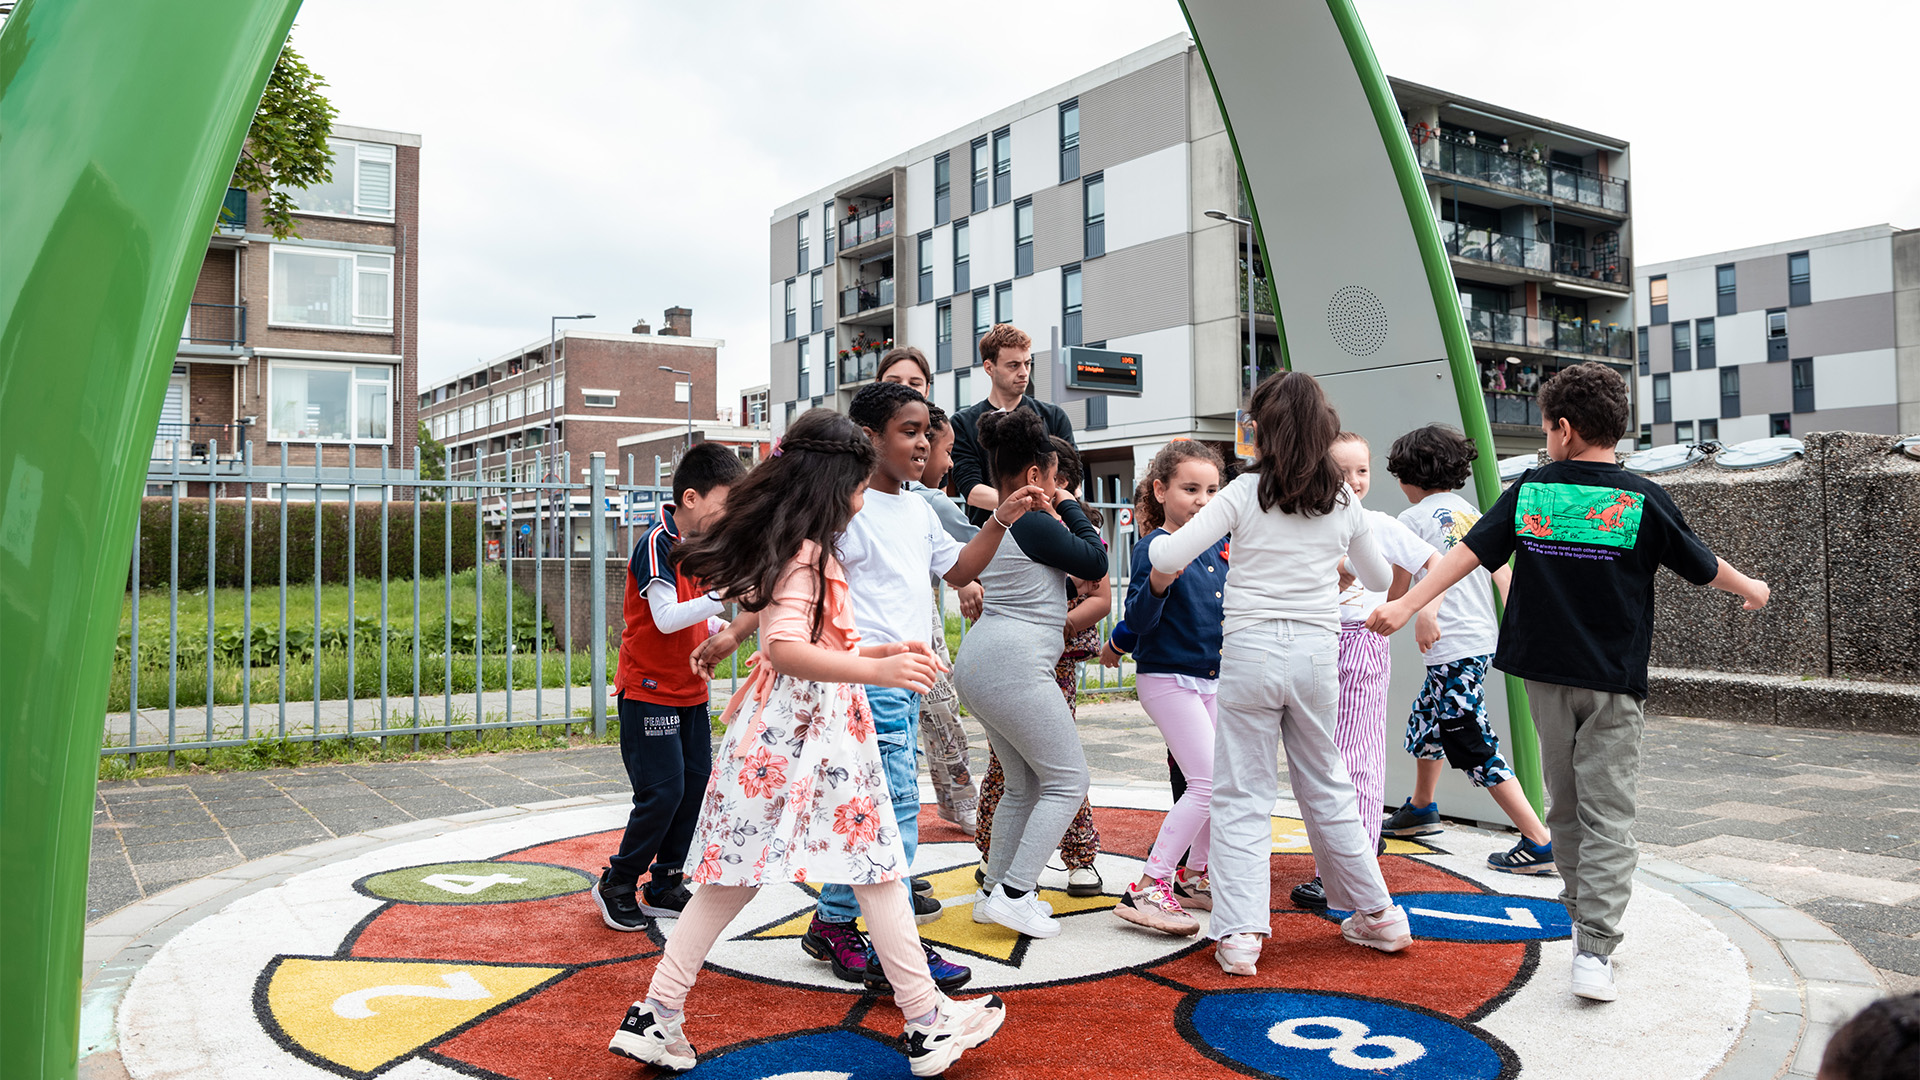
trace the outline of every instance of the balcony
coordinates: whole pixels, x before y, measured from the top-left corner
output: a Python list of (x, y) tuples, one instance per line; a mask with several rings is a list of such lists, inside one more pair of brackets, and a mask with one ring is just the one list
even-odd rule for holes
[[(1627, 212), (1627, 182), (1576, 167), (1546, 162), (1538, 151), (1501, 151), (1497, 146), (1470, 142), (1450, 134), (1439, 134), (1416, 146), (1416, 153), (1423, 168), (1510, 188), (1563, 202), (1622, 215)], [(1420, 133), (1410, 132), (1417, 139)]]
[(842, 389), (852, 384), (870, 381), (877, 376), (879, 359), (894, 346), (889, 332), (879, 339), (860, 338), (851, 347), (839, 350), (837, 356), (837, 383)]
[(844, 219), (838, 224), (838, 244), (840, 251), (844, 252), (893, 234), (895, 230), (895, 211), (890, 199), (877, 208), (865, 210)]
[(192, 303), (181, 336), (182, 344), (240, 347), (246, 340), (246, 305)]
[(864, 313), (881, 309), (890, 309), (895, 301), (894, 278), (888, 277), (872, 281), (863, 282), (841, 290), (840, 315), (842, 319), (855, 319)]
[(244, 422), (225, 424), (198, 424), (163, 420), (157, 428), (151, 456), (153, 462), (178, 463), (182, 466), (194, 465), (205, 466), (210, 462), (228, 462), (241, 459), (248, 436), (249, 425)]
[(1537, 429), (1540, 423), (1540, 414), (1536, 394), (1516, 391), (1485, 391), (1484, 396), (1489, 423)]
[(1619, 286), (1623, 292), (1629, 287), (1628, 264), (1613, 245), (1598, 247), (1582, 247), (1513, 236), (1443, 220), (1439, 223), (1445, 248), (1450, 255), (1494, 265), (1564, 277), (1583, 278)]
[(1475, 342), (1555, 351), (1625, 360), (1634, 359), (1633, 333), (1625, 329), (1588, 322), (1560, 321), (1465, 307), (1463, 314), (1466, 319), (1470, 338)]

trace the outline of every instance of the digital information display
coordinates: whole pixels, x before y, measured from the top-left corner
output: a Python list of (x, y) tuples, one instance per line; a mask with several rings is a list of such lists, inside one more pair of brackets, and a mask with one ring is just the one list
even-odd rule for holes
[(1067, 386), (1073, 389), (1119, 393), (1138, 394), (1142, 392), (1141, 373), (1141, 357), (1138, 353), (1071, 346), (1063, 350), (1067, 368)]

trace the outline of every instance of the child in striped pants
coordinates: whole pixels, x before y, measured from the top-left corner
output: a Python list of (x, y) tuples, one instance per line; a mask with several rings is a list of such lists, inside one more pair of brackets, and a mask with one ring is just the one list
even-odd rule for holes
[[(1393, 570), (1393, 583), (1388, 593), (1368, 592), (1343, 567), (1337, 668), (1340, 688), (1334, 733), (1335, 745), (1353, 780), (1360, 819), (1378, 851), (1383, 813), (1386, 704), (1391, 674), (1389, 639), (1366, 629), (1365, 618), (1381, 601), (1401, 595), (1411, 586), (1412, 574), (1440, 561), (1439, 552), (1392, 516), (1367, 510), (1378, 546)], [(1358, 433), (1342, 431), (1330, 453), (1356, 497), (1363, 498), (1369, 489), (1370, 447)], [(1316, 877), (1291, 890), (1294, 905), (1315, 910), (1328, 907), (1316, 865)], [(1415, 637), (1424, 649), (1439, 637), (1437, 602), (1418, 614)]]

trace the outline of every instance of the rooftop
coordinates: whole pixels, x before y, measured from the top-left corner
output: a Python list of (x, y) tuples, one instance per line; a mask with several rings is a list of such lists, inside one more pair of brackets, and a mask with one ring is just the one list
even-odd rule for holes
[(1636, 268), (1636, 278), (1643, 279), (1652, 276), (1713, 266), (1729, 262), (1787, 254), (1793, 252), (1889, 238), (1903, 230), (1889, 224), (1883, 223), (1859, 228), (1779, 241), (1767, 244), (1698, 255), (1657, 263), (1644, 264)]

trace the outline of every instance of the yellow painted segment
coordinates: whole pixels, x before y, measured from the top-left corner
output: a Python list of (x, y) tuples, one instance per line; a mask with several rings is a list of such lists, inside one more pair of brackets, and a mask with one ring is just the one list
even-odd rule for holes
[(278, 964), (268, 988), (268, 1003), (274, 1021), (291, 1040), (310, 1053), (357, 1072), (369, 1073), (433, 1042), (484, 1013), (523, 994), (565, 970), (557, 967), (504, 967), (481, 964), (396, 962), (289, 958)]
[[(1274, 817), (1272, 821), (1273, 848), (1274, 853), (1300, 854), (1311, 854), (1312, 852), (1303, 821), (1296, 818)], [(1416, 842), (1387, 836), (1385, 854), (1425, 855), (1430, 849)]]

